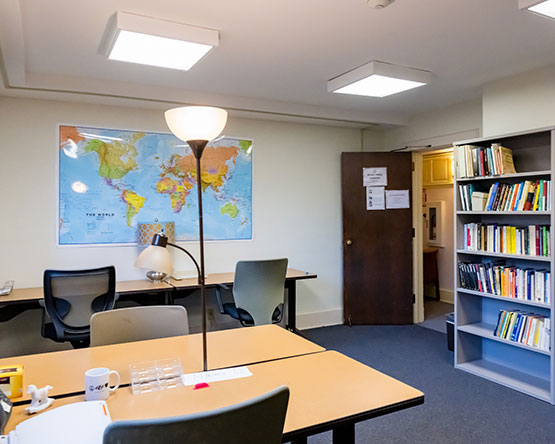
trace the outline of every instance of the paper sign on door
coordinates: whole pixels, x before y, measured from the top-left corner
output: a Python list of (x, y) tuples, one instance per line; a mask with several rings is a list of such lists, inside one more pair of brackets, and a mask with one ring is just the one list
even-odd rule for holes
[(385, 187), (366, 187), (367, 210), (385, 210)]
[(379, 167), (377, 168), (363, 168), (363, 186), (369, 187), (370, 186), (387, 186), (387, 167)]

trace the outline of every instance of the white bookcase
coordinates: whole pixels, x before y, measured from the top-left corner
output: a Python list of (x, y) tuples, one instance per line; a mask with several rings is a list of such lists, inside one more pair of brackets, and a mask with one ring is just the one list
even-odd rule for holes
[[(555, 170), (555, 128), (551, 127), (538, 130), (457, 142), (454, 146), (465, 145), (488, 147), (495, 142), (512, 149), (516, 173), (491, 177), (455, 178), (454, 187), (455, 219), (455, 367), (551, 403), (555, 405), (555, 381), (554, 336), (552, 332), (550, 352), (497, 337), (493, 334), (500, 310), (520, 310), (550, 317), (553, 331), (553, 314), (555, 310), (554, 288), (555, 284), (553, 254), (549, 257), (525, 256), (464, 250), (464, 224), (475, 222), (523, 226), (532, 225), (553, 225), (555, 204), (552, 196), (551, 211), (534, 212), (530, 211), (511, 212), (479, 211), (462, 211), (459, 185), (471, 183), (479, 190), (487, 191), (494, 182), (514, 184), (526, 180), (551, 179)], [(549, 304), (494, 295), (463, 288), (459, 279), (458, 262), (486, 263), (501, 259), (508, 265), (540, 270), (549, 270), (551, 274), (551, 300)], [(553, 231), (548, 243), (553, 247)]]

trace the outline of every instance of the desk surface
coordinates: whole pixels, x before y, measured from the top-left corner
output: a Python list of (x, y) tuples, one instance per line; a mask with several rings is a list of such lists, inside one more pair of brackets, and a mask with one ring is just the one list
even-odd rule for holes
[[(248, 366), (254, 376), (248, 378), (212, 383), (209, 388), (198, 390), (185, 387), (136, 395), (132, 394), (130, 388), (121, 388), (109, 397), (108, 405), (113, 420), (171, 416), (205, 411), (237, 403), (265, 393), (281, 385), (289, 386), (291, 392), (284, 430), (284, 441), (306, 434), (318, 433), (346, 423), (353, 423), (423, 403), (424, 397), (422, 392), (335, 351), (328, 351)], [(15, 407), (6, 431), (11, 430), (20, 422), (26, 419), (23, 406)], [(83, 395), (55, 400), (54, 407), (85, 400)]]
[[(0, 359), (0, 366), (20, 364), (24, 366), (23, 386), (25, 391), (28, 384), (34, 384), (40, 387), (47, 385), (54, 386), (50, 393), (53, 396), (84, 391), (84, 372), (88, 369), (96, 367), (107, 367), (120, 373), (122, 385), (130, 383), (129, 364), (160, 359), (180, 357), (185, 374), (202, 370), (202, 339), (201, 334), (183, 336), (102, 346)], [(212, 332), (207, 333), (208, 357), (208, 368), (215, 369), (250, 364), (323, 351), (323, 348), (276, 325), (265, 325)], [(14, 403), (28, 400), (30, 396), (25, 393), (23, 397), (12, 399)]]
[[(116, 291), (121, 294), (127, 294), (145, 292), (170, 290), (174, 288), (180, 289), (193, 288), (199, 286), (196, 278), (179, 280), (170, 279), (170, 283), (161, 282), (159, 283), (154, 283), (145, 279), (130, 281), (118, 281), (116, 284)], [(0, 304), (34, 301), (43, 299), (43, 287), (28, 288), (14, 289), (8, 296), (0, 296)], [(217, 273), (206, 275), (206, 286), (212, 286), (222, 284), (232, 284), (234, 280), (234, 273)], [(286, 280), (293, 280), (312, 279), (317, 277), (317, 275), (294, 269), (287, 269)]]

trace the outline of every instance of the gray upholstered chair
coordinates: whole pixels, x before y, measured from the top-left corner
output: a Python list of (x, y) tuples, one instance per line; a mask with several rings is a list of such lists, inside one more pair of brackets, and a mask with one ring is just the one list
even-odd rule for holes
[(189, 333), (187, 310), (182, 306), (174, 305), (172, 306), (142, 306), (112, 310), (93, 314), (90, 321), (91, 329), (91, 346), (96, 346), (175, 336), (185, 335)]
[(241, 261), (236, 264), (234, 283), (232, 291), (234, 303), (223, 303), (221, 295), (221, 287), (216, 287), (216, 296), (220, 313), (228, 315), (240, 321), (243, 326), (261, 325), (281, 322), (283, 315), (284, 291), (288, 260), (284, 259), (245, 261)]
[(42, 323), (42, 336), (58, 342), (68, 341), (76, 348), (89, 346), (90, 336), (90, 318), (93, 313), (113, 309), (117, 296), (115, 289), (115, 270), (113, 266), (103, 268), (84, 270), (45, 270), (43, 283), (44, 297), (44, 307)]
[(289, 396), (289, 389), (285, 387), (280, 387), (272, 391), (256, 398), (237, 404), (219, 409), (195, 414), (156, 419), (116, 421), (108, 425), (104, 433), (103, 444), (153, 444), (182, 443), (215, 444), (279, 444), (282, 440), (283, 429)]

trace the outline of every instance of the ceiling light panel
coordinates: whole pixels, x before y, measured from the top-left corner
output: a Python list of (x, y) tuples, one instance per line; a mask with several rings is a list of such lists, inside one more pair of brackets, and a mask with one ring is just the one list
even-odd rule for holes
[(218, 31), (122, 12), (117, 12), (110, 20), (106, 29), (101, 46), (100, 52), (110, 59), (167, 68), (182, 70), (188, 70), (194, 65), (213, 48), (218, 45), (219, 39)]
[(519, 9), (527, 10), (540, 15), (555, 19), (555, 0), (547, 0), (543, 1), (533, 0), (519, 0)]
[(428, 84), (431, 78), (431, 73), (427, 71), (395, 65), (377, 61), (372, 61), (360, 67), (348, 72), (328, 81), (328, 92), (376, 97), (384, 97), (419, 87)]

